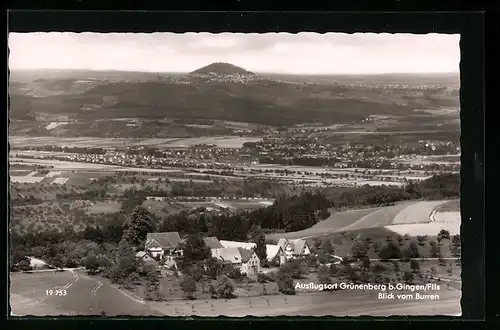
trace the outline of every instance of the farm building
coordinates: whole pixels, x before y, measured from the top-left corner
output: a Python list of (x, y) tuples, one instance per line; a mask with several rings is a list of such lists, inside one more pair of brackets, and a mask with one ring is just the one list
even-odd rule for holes
[(286, 261), (286, 255), (282, 248), (278, 245), (266, 244), (266, 249), (267, 261), (269, 262), (273, 262), (271, 261), (276, 260), (278, 261), (280, 265), (283, 265)]
[(136, 253), (136, 258), (143, 261), (148, 262), (148, 261), (152, 261), (153, 259), (147, 252), (143, 251), (140, 251)]
[(220, 244), (225, 248), (238, 248), (238, 247), (246, 249), (251, 249), (255, 248), (256, 244), (255, 243), (239, 242), (234, 241), (220, 240)]
[(150, 251), (153, 257), (165, 258), (165, 256), (171, 256), (173, 257), (182, 255), (182, 250), (180, 249), (180, 245), (182, 242), (178, 232), (164, 232), (162, 233), (149, 233), (147, 234), (145, 246), (146, 250)]
[(231, 248), (223, 248), (211, 249), (212, 257), (218, 260), (223, 263), (230, 263), (236, 268), (240, 269), (241, 272), (251, 276), (260, 272), (260, 260), (253, 249), (246, 249), (239, 247), (233, 247)]
[(224, 247), (219, 240), (215, 237), (204, 237), (203, 240), (204, 241), (206, 246), (211, 249), (224, 248)]
[(285, 253), (287, 259), (289, 259), (295, 257), (304, 255), (308, 255), (311, 253), (308, 245), (306, 241), (302, 239), (295, 239), (291, 240), (284, 238), (283, 238), (278, 241), (278, 246), (280, 246)]
[[(266, 248), (267, 260), (270, 262), (274, 260), (277, 256), (279, 259), (279, 263), (284, 265), (285, 261), (284, 259), (285, 255), (284, 250), (278, 245), (266, 244)], [(236, 248), (251, 249), (255, 249), (257, 243), (252, 243), (231, 241), (221, 240), (220, 243), (223, 247), (228, 248)]]

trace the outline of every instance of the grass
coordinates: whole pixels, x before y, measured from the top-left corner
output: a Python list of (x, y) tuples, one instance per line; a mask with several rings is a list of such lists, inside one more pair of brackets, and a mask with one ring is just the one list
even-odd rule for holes
[(160, 201), (146, 200), (142, 204), (145, 208), (156, 216), (161, 218), (167, 216), (171, 214), (179, 213), (180, 211), (189, 209), (180, 203)]
[(436, 211), (439, 212), (460, 212), (460, 200), (453, 200), (445, 203), (436, 208)]
[(290, 238), (290, 239), (314, 236), (321, 236), (331, 234), (339, 231), (344, 227), (355, 223), (367, 215), (372, 213), (378, 209), (370, 208), (371, 209), (366, 209), (338, 212), (332, 212), (330, 216), (326, 219), (321, 221), (310, 228), (301, 231), (268, 235), (266, 239), (277, 240), (280, 238)]
[(442, 204), (446, 202), (442, 201), (426, 201), (424, 202), (418, 202), (407, 207), (399, 212), (394, 218), (391, 224), (414, 224), (427, 223), (431, 221), (430, 216), (433, 210), (434, 210)]
[(112, 213), (120, 211), (121, 207), (121, 203), (120, 202), (112, 201), (108, 201), (104, 202), (96, 202), (88, 209), (88, 213), (92, 214), (107, 213)]
[[(397, 237), (401, 235), (383, 227), (375, 227), (373, 228), (367, 228), (359, 230), (336, 233), (328, 235), (324, 235), (321, 239), (330, 239), (333, 243), (335, 255), (342, 256), (352, 255), (352, 246), (356, 240), (366, 241), (367, 236), (372, 241), (368, 245), (367, 257), (374, 259), (379, 258), (379, 251), (383, 246), (387, 244), (387, 239), (389, 238), (398, 245)], [(439, 231), (437, 231), (428, 236), (423, 245), (417, 245), (421, 257), (430, 257), (430, 247), (429, 243), (432, 241), (437, 241), (437, 235)], [(447, 239), (443, 239), (440, 244), (441, 253), (443, 257), (452, 257), (449, 247), (451, 242)], [(411, 237), (410, 240), (404, 240), (402, 245), (400, 246), (400, 250), (403, 251), (408, 247), (411, 241), (418, 243), (415, 237)], [(307, 239), (310, 247), (314, 246), (314, 238)], [(376, 245), (379, 245), (379, 250), (375, 249)]]

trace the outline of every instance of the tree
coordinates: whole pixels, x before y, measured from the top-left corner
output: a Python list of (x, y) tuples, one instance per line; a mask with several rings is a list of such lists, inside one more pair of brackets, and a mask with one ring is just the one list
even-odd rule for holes
[(261, 261), (263, 261), (267, 260), (267, 255), (266, 240), (265, 236), (263, 232), (259, 230), (255, 235), (254, 240), (256, 244), (255, 252)]
[(424, 235), (418, 235), (417, 238), (418, 244), (422, 246), (423, 246), (426, 239), (426, 236)]
[(158, 301), (162, 300), (162, 296), (160, 290), (160, 286), (159, 277), (156, 271), (157, 270), (152, 269), (148, 271), (147, 276), (147, 281), (145, 289), (145, 299), (147, 300)]
[(369, 258), (363, 258), (363, 268), (365, 269), (369, 269), (370, 267), (370, 265), (371, 263)]
[(296, 292), (295, 289), (293, 280), (290, 274), (284, 273), (280, 273), (282, 274), (278, 274), (277, 279), (278, 291), (284, 294), (289, 295), (295, 295)]
[(410, 268), (411, 268), (413, 272), (418, 272), (416, 271), (420, 270), (420, 265), (418, 261), (416, 260), (411, 260), (410, 264)]
[(449, 231), (448, 231), (444, 229), (443, 229), (439, 232), (438, 236), (442, 238), (443, 239), (450, 239), (450, 235)]
[(217, 282), (215, 286), (213, 287), (212, 291), (212, 295), (214, 298), (221, 299), (229, 299), (234, 298), (234, 286), (230, 279), (226, 276), (222, 276)]
[(332, 276), (337, 276), (339, 270), (338, 269), (337, 265), (333, 263), (332, 263), (329, 268), (330, 274)]
[(373, 251), (376, 252), (376, 253), (380, 251), (381, 246), (379, 242), (377, 241), (378, 242), (374, 242), (373, 245)]
[(355, 241), (351, 249), (352, 256), (356, 258), (361, 258), (366, 257), (367, 253), (367, 246), (365, 242), (361, 241)]
[(188, 265), (194, 262), (199, 261), (203, 261), (211, 257), (211, 251), (206, 245), (204, 241), (202, 236), (198, 234), (193, 235), (189, 235), (186, 240), (181, 246), (183, 252), (183, 256), (184, 264)]
[(196, 291), (196, 283), (192, 276), (188, 275), (185, 275), (180, 285), (182, 290), (185, 294), (186, 298), (191, 300), (195, 299), (194, 295)]
[(461, 240), (460, 235), (454, 235), (452, 239), (452, 241), (450, 245), (450, 250), (453, 256), (457, 258), (461, 256)]
[(331, 240), (329, 239), (323, 239), (320, 246), (320, 250), (325, 252), (326, 254), (330, 256), (334, 254), (334, 247)]
[(147, 233), (152, 232), (154, 228), (154, 224), (152, 220), (151, 214), (144, 208), (140, 206), (134, 207), (134, 209), (129, 220), (124, 225), (123, 239), (127, 241), (131, 244), (135, 246), (139, 245), (142, 241), (146, 239)]
[(398, 235), (397, 238), (398, 243), (400, 246), (403, 245), (404, 237), (400, 235)]
[(205, 261), (205, 266), (204, 264), (205, 271), (205, 275), (209, 277), (209, 278), (216, 279), (222, 272), (223, 268), (221, 264), (214, 258), (207, 258)]
[(95, 274), (100, 266), (97, 257), (93, 254), (86, 257), (84, 264), (85, 268), (87, 269), (90, 274)]
[(393, 242), (389, 242), (380, 250), (379, 254), (379, 258), (383, 260), (394, 259), (400, 258), (401, 256), (401, 252), (398, 245)]
[(400, 270), (400, 266), (398, 261), (393, 261), (393, 267), (395, 272), (399, 272)]
[(331, 284), (330, 271), (329, 267), (322, 265), (318, 267), (317, 272), (318, 282), (319, 280), (320, 284)]
[(421, 255), (419, 253), (418, 246), (413, 242), (411, 242), (408, 248), (404, 251), (403, 256), (408, 259), (411, 258), (417, 258)]
[(26, 258), (22, 260), (17, 264), (17, 268), (22, 271), (28, 271), (32, 270), (32, 268), (30, 264), (30, 262), (28, 258)]
[(408, 271), (406, 271), (403, 275), (403, 280), (404, 280), (406, 284), (412, 284), (414, 279), (414, 276), (412, 272)]
[(430, 244), (430, 252), (431, 258), (438, 258), (442, 256), (441, 252), (441, 248), (440, 247), (435, 241), (431, 241)]

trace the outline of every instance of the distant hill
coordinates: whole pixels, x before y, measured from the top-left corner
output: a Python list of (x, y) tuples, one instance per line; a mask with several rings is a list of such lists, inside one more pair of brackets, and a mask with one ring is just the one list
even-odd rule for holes
[(227, 63), (217, 62), (198, 69), (190, 73), (193, 74), (209, 74), (213, 73), (218, 74), (239, 74), (254, 75), (254, 73), (246, 70), (240, 67)]

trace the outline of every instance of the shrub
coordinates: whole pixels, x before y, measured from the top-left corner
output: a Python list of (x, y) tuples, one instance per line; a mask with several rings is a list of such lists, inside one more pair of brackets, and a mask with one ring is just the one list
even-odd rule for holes
[(379, 254), (379, 258), (383, 260), (394, 259), (400, 258), (401, 256), (401, 252), (399, 246), (397, 245), (393, 242), (389, 242), (380, 250)]
[(337, 276), (339, 270), (337, 266), (337, 265), (332, 263), (329, 268), (330, 275), (333, 276)]
[(262, 273), (258, 273), (257, 275), (257, 279), (258, 283), (265, 283), (267, 282), (267, 278), (266, 274)]
[(213, 285), (211, 289), (212, 293), (212, 297), (218, 299), (230, 299), (235, 297), (234, 294), (234, 286), (230, 279), (226, 276), (221, 276), (214, 287)]
[(412, 272), (406, 271), (403, 276), (403, 280), (404, 280), (406, 284), (412, 284), (414, 279), (414, 276)]
[(412, 260), (410, 263), (410, 267), (414, 273), (420, 269), (420, 265), (417, 260)]
[(294, 283), (292, 278), (290, 274), (284, 273), (277, 276), (277, 279), (278, 291), (284, 294), (289, 295), (293, 295), (296, 293)]
[(353, 257), (358, 258), (362, 258), (366, 256), (367, 254), (368, 248), (366, 242), (360, 241), (355, 241), (352, 246), (351, 251)]
[(443, 229), (439, 232), (438, 236), (443, 239), (448, 239), (450, 238), (450, 234), (448, 230)]
[(189, 300), (195, 299), (194, 295), (196, 291), (196, 283), (192, 276), (188, 275), (185, 275), (180, 285), (187, 299), (191, 299)]

